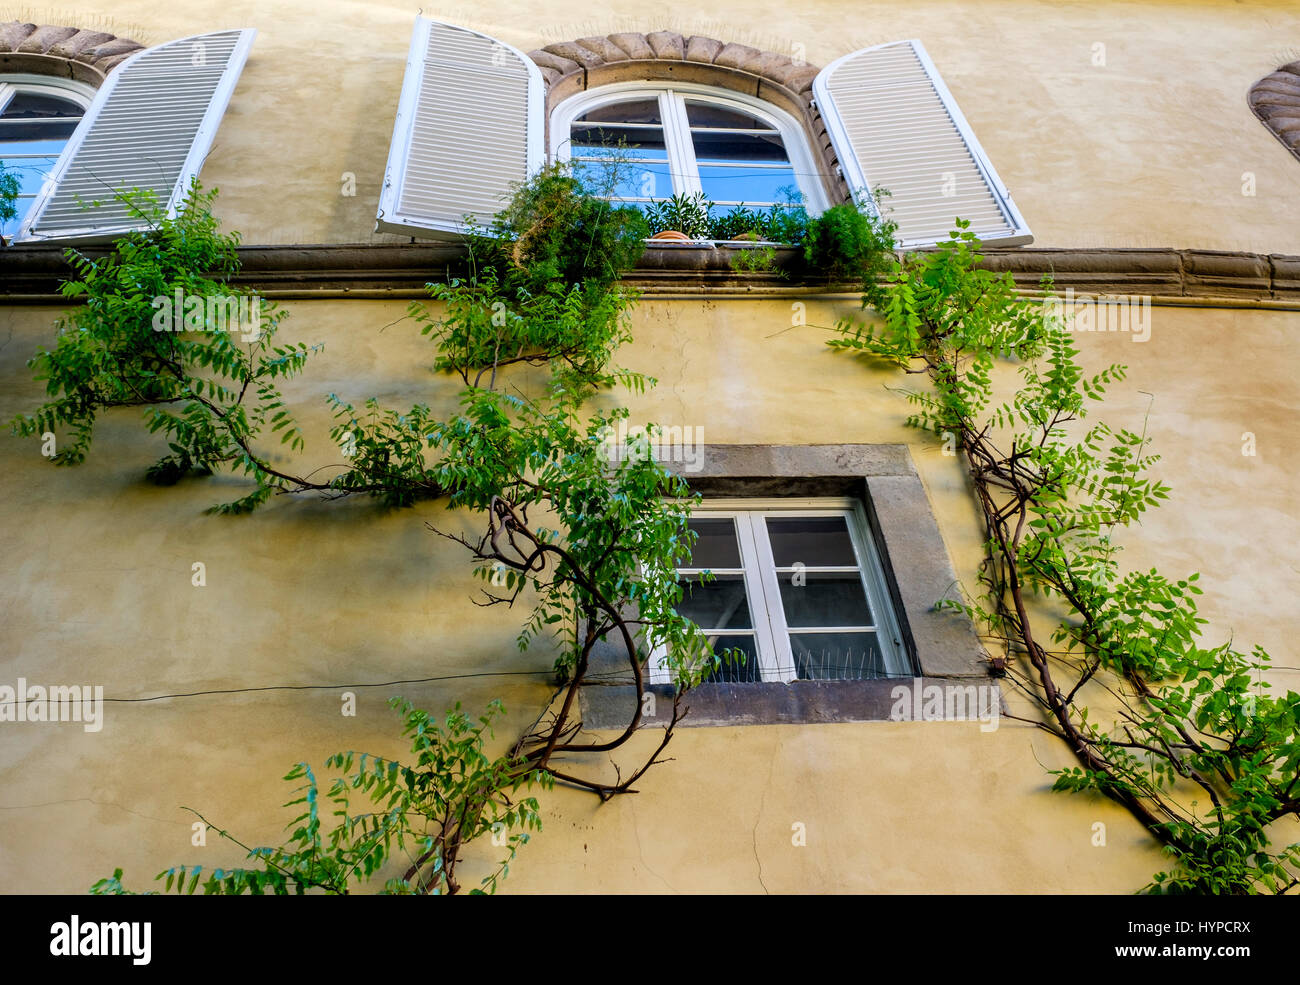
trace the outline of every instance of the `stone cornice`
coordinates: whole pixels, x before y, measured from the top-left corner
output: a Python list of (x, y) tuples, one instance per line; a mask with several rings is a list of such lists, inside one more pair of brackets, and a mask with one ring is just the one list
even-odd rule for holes
[[(1143, 249), (1076, 249), (1022, 248), (985, 251), (985, 268), (1010, 272), (1021, 290), (1034, 291), (1044, 274), (1052, 273), (1057, 290), (1073, 289), (1076, 294), (1144, 295), (1177, 303), (1208, 301), (1300, 305), (1300, 256), (1165, 248)], [(239, 250), (243, 271), (235, 282), (275, 299), (421, 297), (426, 283), (443, 280), (462, 269), (464, 251), (454, 244), (418, 243), (386, 245), (243, 246)], [(824, 279), (799, 273), (797, 249), (778, 250), (778, 261), (785, 273), (740, 273), (731, 267), (736, 248), (684, 245), (648, 248), (637, 268), (626, 281), (649, 295), (779, 295), (835, 293), (854, 290), (852, 284), (829, 284)], [(71, 273), (58, 246), (42, 245), (0, 249), (0, 299), (12, 303), (60, 303), (59, 282)], [(102, 256), (106, 247), (85, 247), (83, 253)]]

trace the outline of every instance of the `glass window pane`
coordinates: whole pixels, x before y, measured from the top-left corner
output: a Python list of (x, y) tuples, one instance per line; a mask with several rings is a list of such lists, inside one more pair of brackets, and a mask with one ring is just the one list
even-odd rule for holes
[(671, 177), (668, 163), (656, 164), (637, 162), (621, 162), (617, 163), (579, 160), (575, 159), (572, 163), (574, 175), (594, 194), (617, 199), (629, 199), (664, 197), (671, 195)]
[(652, 97), (641, 99), (627, 100), (599, 107), (589, 111), (579, 118), (578, 122), (648, 124), (661, 125), (658, 98)]
[(851, 626), (874, 625), (872, 613), (868, 604), (860, 575), (856, 573), (831, 573), (808, 570), (778, 575), (783, 605), (788, 627)]
[(691, 131), (697, 160), (701, 164), (716, 162), (750, 162), (788, 164), (789, 159), (779, 134), (738, 134), (722, 132)]
[(693, 128), (700, 127), (754, 129), (771, 130), (772, 126), (747, 113), (711, 103), (687, 99), (686, 104), (689, 125)]
[(701, 187), (705, 197), (717, 202), (736, 202), (760, 205), (782, 203), (788, 200), (787, 189), (793, 189), (797, 195), (797, 184), (792, 167), (748, 168), (717, 165), (700, 165), (699, 172)]
[(765, 523), (777, 567), (789, 567), (799, 562), (807, 567), (852, 566), (857, 565), (845, 516), (827, 517), (767, 517)]
[(729, 663), (724, 659), (722, 664), (716, 671), (712, 671), (703, 678), (705, 682), (740, 683), (753, 683), (761, 680), (755, 641), (752, 636), (738, 636), (721, 635), (708, 637), (715, 653), (720, 655), (731, 649), (737, 649), (743, 652), (745, 661)]
[(19, 194), (33, 196), (39, 193), (46, 175), (50, 173), (56, 164), (57, 157), (17, 159), (8, 159), (0, 152), (0, 162), (4, 163), (5, 171), (17, 177), (19, 184)]
[(65, 141), (71, 137), (79, 121), (75, 119), (45, 119), (29, 120), (21, 119), (0, 119), (0, 144), (8, 145), (12, 141)]
[(80, 118), (84, 111), (79, 104), (71, 100), (49, 95), (29, 92), (18, 92), (5, 106), (0, 118), (7, 119), (14, 118), (67, 117)]
[(881, 651), (874, 633), (842, 633), (838, 634), (790, 633), (790, 641), (795, 663), (796, 675), (799, 679), (814, 680), (855, 680), (887, 676)]
[(683, 599), (676, 607), (676, 611), (706, 630), (719, 629), (748, 629), (753, 627), (746, 594), (743, 574), (729, 575), (719, 575), (707, 583), (697, 579), (685, 579), (678, 583), (683, 586)]
[(29, 197), (19, 197), (14, 203), (16, 214), (14, 218), (0, 223), (0, 234), (7, 239), (16, 235), (28, 209), (32, 206), (34, 199)]
[(708, 569), (741, 568), (741, 562), (734, 520), (729, 517), (719, 518), (692, 518), (687, 521), (687, 528), (698, 535), (689, 567)]
[(0, 160), (10, 160), (17, 155), (33, 155), (58, 157), (66, 143), (66, 139), (59, 137), (41, 138), (49, 135), (43, 135), (34, 139), (12, 140), (7, 139), (7, 132), (0, 126)]
[(635, 128), (579, 123), (575, 123), (571, 130), (571, 155), (576, 156), (621, 156), (627, 159), (640, 159), (667, 160), (667, 152), (662, 128)]

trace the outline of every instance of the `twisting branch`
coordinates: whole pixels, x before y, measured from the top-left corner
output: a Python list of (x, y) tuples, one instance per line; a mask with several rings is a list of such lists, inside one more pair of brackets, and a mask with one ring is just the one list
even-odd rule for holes
[[(258, 449), (262, 430), (281, 434), (296, 451), (303, 444), (274, 383), (302, 369), (310, 349), (272, 346), (278, 311), (245, 350), (212, 333), (154, 334), (142, 283), (169, 297), (172, 288), (209, 293), (223, 288), (238, 263), (232, 241), (220, 238), (203, 199), (101, 263), (81, 263), (77, 291), (112, 303), (87, 305), (74, 316), (80, 330), (37, 359), (58, 398), (17, 424), (23, 433), (63, 424), (78, 436), (65, 462), (84, 457), (98, 410), (143, 406), (151, 429), (165, 432), (174, 453), (156, 468), (171, 482), (191, 471), (231, 467), (255, 480), (256, 490), (221, 511), (245, 513), (275, 493), (318, 492), (332, 499), (364, 492), (399, 507), (433, 496), (483, 519), (477, 537), (432, 530), (467, 549), (480, 574), (505, 590), (485, 590), (480, 605), (534, 605), (518, 640), (522, 650), (539, 640), (556, 649), (557, 691), (507, 754), (489, 760), (481, 746), (499, 703), (474, 722), (456, 707), (442, 721), (399, 701), (414, 759), (408, 764), (347, 752), (329, 760), (342, 774), (330, 792), (344, 821), (324, 840), (316, 813), (317, 788), (309, 770), (290, 775), (304, 781), (291, 849), (251, 850), (264, 867), (209, 875), (203, 891), (279, 891), (289, 886), (340, 893), (396, 856), (405, 859), (402, 875), (386, 885), (393, 892), (454, 893), (463, 888), (456, 871), (467, 846), (489, 831), (510, 854), (484, 883), (491, 890), (539, 820), (537, 801), (519, 794), (531, 785), (572, 784), (605, 799), (628, 791), (659, 761), (685, 711), (684, 697), (716, 658), (697, 627), (676, 612), (681, 595), (674, 571), (691, 547), (684, 521), (693, 502), (685, 483), (652, 460), (611, 456), (604, 435), (626, 410), (593, 416), (585, 406), (590, 396), (618, 385), (640, 391), (655, 381), (612, 365), (615, 351), (630, 338), (627, 315), (636, 298), (619, 280), (643, 249), (644, 221), (637, 209), (612, 208), (561, 169), (548, 169), (525, 184), (494, 222), (493, 235), (470, 237), (469, 275), (430, 288), (439, 310), (412, 305), (409, 317), (436, 346), (435, 370), (461, 382), (458, 412), (441, 420), (424, 405), (394, 412), (372, 398), (359, 408), (330, 394), (337, 421), (331, 433), (351, 461), (327, 480), (274, 465)], [(596, 647), (607, 638), (618, 647), (635, 699), (624, 727), (607, 740), (585, 740), (578, 705)], [(649, 691), (645, 664), (651, 648), (661, 648), (673, 677), (673, 711), (653, 751), (628, 772), (613, 762), (614, 780), (584, 775), (580, 760), (627, 747), (642, 725)], [(362, 790), (379, 809), (355, 814), (347, 805), (351, 790)], [(122, 891), (116, 876), (99, 889)], [(189, 870), (190, 892), (199, 884), (198, 870)]]
[[(882, 358), (905, 370), (924, 369), (931, 389), (907, 394), (916, 409), (908, 423), (958, 440), (986, 536), (978, 604), (946, 603), (972, 616), (1002, 651), (991, 659), (996, 673), (1010, 673), (1047, 717), (1037, 725), (1064, 740), (1080, 765), (1056, 772), (1055, 790), (1098, 790), (1122, 804), (1164, 845), (1177, 866), (1153, 877), (1150, 892), (1290, 892), (1300, 868), (1300, 845), (1272, 845), (1269, 825), (1300, 815), (1292, 793), (1300, 777), (1300, 697), (1271, 698), (1250, 680), (1268, 667), (1267, 655), (1257, 648), (1249, 658), (1225, 645), (1208, 650), (1197, 645), (1196, 575), (1174, 583), (1154, 571), (1118, 576), (1113, 535), (1167, 496), (1166, 487), (1143, 477), (1153, 462), (1145, 422), (1141, 435), (1097, 425), (1072, 441), (1065, 427), (1086, 417), (1085, 407), (1125, 374), (1120, 365), (1086, 378), (1049, 292), (1037, 306), (1018, 299), (1011, 279), (976, 269), (978, 241), (960, 224), (952, 239), (932, 254), (907, 256), (886, 286), (869, 285), (867, 295), (885, 319), (881, 329), (843, 322), (835, 347)], [(1003, 353), (1020, 358), (1023, 384), (1008, 402), (994, 405), (991, 369)], [(1115, 720), (1109, 727), (1089, 716), (1083, 697), (1096, 690), (1116, 701)], [(1030, 597), (1064, 607), (1065, 615), (1048, 642), (1035, 628), (1049, 613)], [(1197, 810), (1197, 795), (1209, 798), (1209, 812)]]

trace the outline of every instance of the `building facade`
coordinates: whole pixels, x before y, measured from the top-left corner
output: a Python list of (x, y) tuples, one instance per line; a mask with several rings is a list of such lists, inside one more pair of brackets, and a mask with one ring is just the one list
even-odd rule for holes
[[(106, 15), (92, 3), (70, 3), (46, 24), (21, 16), (0, 25), (0, 115), (25, 127), (26, 178), (0, 260), (0, 399), (6, 421), (43, 399), (25, 361), (54, 335), (64, 245), (97, 244), (132, 225), (130, 215), (81, 207), (99, 182), (154, 183), (164, 199), (191, 173), (220, 190), (216, 213), (243, 237), (244, 283), (289, 312), (278, 339), (324, 346), (285, 391), (308, 441), (293, 463), (306, 471), (335, 462), (326, 394), (453, 413), (458, 389), (432, 373), (433, 352), (404, 313), (457, 254), (458, 229), (528, 171), (548, 161), (593, 159), (591, 132), (630, 134), (643, 153), (630, 199), (703, 192), (716, 203), (768, 203), (792, 185), (814, 211), (883, 184), (905, 248), (933, 245), (960, 214), (993, 246), (987, 261), (1030, 292), (1047, 273), (1085, 305), (1098, 295), (1124, 301), (1124, 319), (1077, 336), (1085, 366), (1129, 365), (1102, 412), (1109, 423), (1151, 433), (1173, 499), (1124, 535), (1126, 566), (1202, 573), (1207, 640), (1262, 645), (1276, 661), (1274, 686), (1297, 689), (1294, 598), (1300, 593), (1300, 541), (1289, 438), (1300, 402), (1293, 342), (1300, 327), (1300, 110), (1289, 116), (1300, 50), (1300, 15), (1288, 3), (964, 4), (721, 4), (705, 22), (690, 4), (611, 12), (500, 2), (423, 13), (395, 3), (147, 4), (125, 0)], [(973, 583), (983, 553), (978, 518), (959, 459), (911, 427), (895, 374), (829, 351), (829, 327), (861, 306), (847, 286), (735, 270), (728, 244), (652, 245), (630, 282), (642, 291), (622, 361), (659, 379), (648, 393), (621, 395), (633, 421), (674, 427), (681, 469), (734, 540), (733, 576), (749, 587), (750, 624), (718, 622), (755, 655), (755, 681), (703, 688), (663, 763), (611, 802), (565, 788), (541, 795), (544, 825), (503, 883), (506, 892), (1133, 892), (1163, 865), (1157, 845), (1119, 805), (1050, 792), (1050, 770), (1074, 763), (1066, 746), (1033, 726), (1025, 699), (988, 674), (988, 654), (967, 622), (931, 607)], [(189, 806), (253, 845), (278, 843), (285, 820), (283, 772), (343, 749), (404, 752), (388, 697), (400, 693), (432, 711), (504, 700), (495, 748), (505, 748), (547, 702), (552, 653), (516, 648), (520, 612), (473, 607), (471, 565), (426, 527), (463, 524), (436, 502), (392, 511), (360, 498), (278, 497), (249, 517), (207, 517), (204, 508), (247, 490), (230, 475), (159, 489), (143, 473), (166, 449), (128, 409), (104, 415), (85, 464), (55, 469), (34, 439), (3, 439), (3, 683), (103, 685), (102, 727), (0, 721), (0, 891), (77, 893), (119, 866), (137, 889), (177, 862), (231, 867), (243, 853), (215, 836), (196, 846)], [(783, 522), (824, 575), (857, 584), (878, 618), (799, 618), (780, 608)], [(978, 712), (958, 721), (897, 721), (895, 685), (974, 687)], [(589, 727), (617, 730), (627, 694), (593, 687), (582, 703)], [(851, 636), (867, 661), (835, 673), (815, 669), (817, 653), (852, 663)], [(192, 91), (167, 76), (181, 65), (205, 69)], [(495, 857), (485, 844), (469, 859), (468, 885)]]

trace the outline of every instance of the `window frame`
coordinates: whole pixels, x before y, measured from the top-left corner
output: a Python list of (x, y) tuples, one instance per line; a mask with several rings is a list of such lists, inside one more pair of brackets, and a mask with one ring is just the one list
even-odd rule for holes
[[(687, 98), (739, 110), (763, 121), (779, 132), (807, 213), (811, 216), (818, 215), (830, 206), (820, 167), (816, 163), (805, 129), (796, 118), (775, 105), (742, 93), (709, 85), (668, 80), (646, 80), (606, 84), (578, 93), (561, 102), (550, 114), (550, 159), (558, 164), (570, 162), (572, 124), (578, 117), (598, 108), (654, 94), (658, 98), (668, 160), (671, 194), (703, 194), (685, 104)], [(652, 199), (630, 198), (627, 202), (662, 201), (671, 196), (658, 196)], [(683, 187), (679, 190), (676, 183), (680, 177)]]
[[(16, 95), (26, 92), (41, 95), (48, 95), (74, 102), (81, 106), (82, 114), (76, 123), (79, 128), (85, 119), (97, 91), (93, 85), (73, 79), (29, 73), (2, 73), (0, 77), (0, 114)], [(18, 215), (13, 220), (17, 225), (10, 239), (17, 236), (22, 229), (29, 211), (41, 200), (46, 185), (58, 168), (59, 162), (76, 137), (75, 128), (73, 133), (66, 139), (50, 170), (42, 176), (41, 188), (31, 195), (20, 195), (15, 204), (26, 202), (26, 208), (18, 207)], [(0, 160), (17, 160), (20, 158), (5, 158), (0, 154)]]
[[(848, 678), (835, 680), (871, 680), (912, 678), (917, 673), (905, 642), (883, 567), (862, 502), (854, 497), (776, 498), (708, 498), (691, 512), (692, 518), (733, 518), (742, 569), (717, 569), (714, 573), (741, 573), (750, 614), (760, 679), (757, 683), (789, 684), (797, 680), (821, 680), (798, 677), (780, 588), (782, 577), (790, 573), (776, 565), (765, 522), (768, 517), (844, 516), (856, 566), (814, 566), (810, 571), (832, 570), (857, 571), (862, 581), (864, 594), (876, 622), (870, 627), (796, 627), (796, 632), (874, 632), (887, 673), (878, 678)], [(663, 661), (667, 649), (659, 644), (653, 647), (648, 665), (650, 684), (671, 684), (672, 678)], [(708, 569), (687, 566), (675, 569), (679, 575), (691, 576)]]

